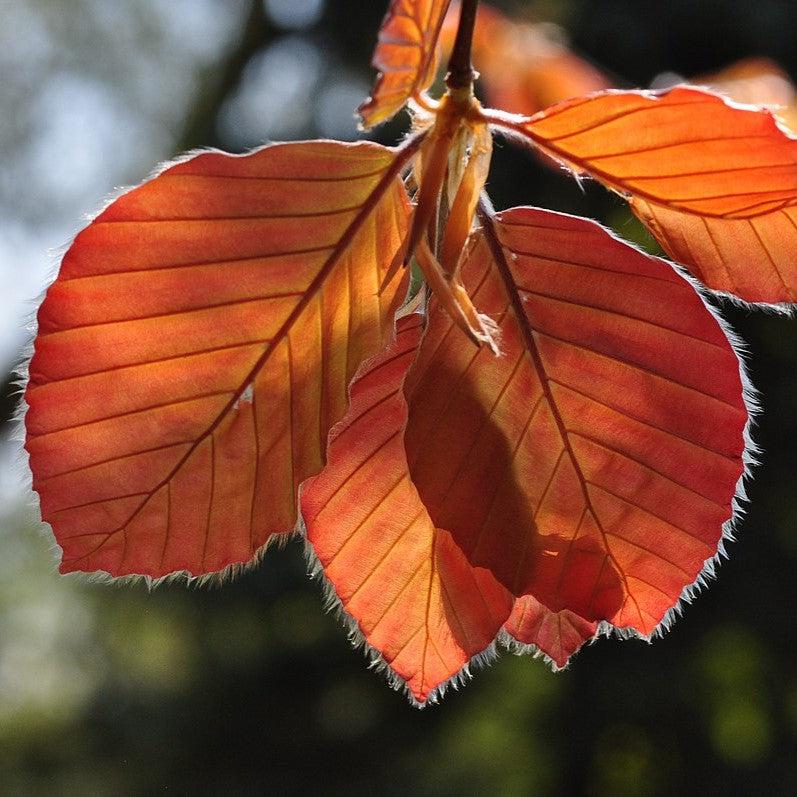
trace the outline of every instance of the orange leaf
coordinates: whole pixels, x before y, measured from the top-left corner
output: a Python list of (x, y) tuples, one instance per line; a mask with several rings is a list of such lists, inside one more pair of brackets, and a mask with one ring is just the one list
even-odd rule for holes
[(410, 478), (401, 435), (408, 415), (401, 385), (416, 353), (421, 333), (421, 317), (414, 315), (400, 319), (395, 343), (363, 371), (352, 385), (350, 413), (331, 435), (327, 468), (303, 486), (301, 504), (309, 541), (344, 611), (355, 620), (357, 637), (366, 639), (375, 662), (388, 667), (395, 685), (405, 685), (414, 702), (422, 704), (437, 697), (440, 686), (460, 672), (470, 659), (488, 649), (512, 609), (512, 598), (489, 571), (471, 566), (447, 530), (435, 528)]
[(51, 524), (63, 551), (62, 572), (102, 570), (114, 575), (141, 574), (156, 578), (177, 570), (200, 575), (250, 560), (271, 537), (295, 528), (298, 484), (323, 466), (328, 429), (346, 413), (348, 384), (360, 363), (381, 348), (404, 290), (399, 276), (379, 295), (379, 285), (406, 231), (409, 207), (399, 174), (414, 145), (398, 152), (371, 143), (312, 142), (269, 146), (242, 158), (209, 152), (177, 164), (117, 200), (76, 238), (39, 312), (39, 327), (27, 391), (27, 448), (44, 519)]
[(742, 473), (747, 418), (738, 359), (725, 333), (692, 286), (666, 263), (638, 252), (589, 221), (535, 209), (516, 209), (486, 220), (485, 232), (476, 235), (461, 275), (476, 304), (498, 323), (503, 357), (474, 346), (433, 299), (428, 327), (416, 355), (418, 321), (399, 332), (399, 343), (354, 384), (350, 414), (330, 446), (329, 465), (303, 492), (302, 505), (309, 538), (339, 600), (374, 653), (419, 703), (436, 697), (449, 679), (462, 677), (469, 661), (506, 636), (543, 651), (559, 666), (603, 623), (647, 637), (661, 627), (678, 601), (710, 568), (732, 513), (735, 492)]
[(450, 0), (391, 0), (390, 6), (381, 26), (378, 43), (372, 63), (379, 72), (371, 97), (359, 107), (364, 127), (371, 127), (388, 119), (396, 113), (412, 98), (416, 98), (430, 86), (434, 80), (437, 68), (437, 42)]
[(666, 264), (617, 241), (593, 222), (532, 209), (518, 209), (500, 215), (476, 244), (462, 276), (476, 304), (498, 322), (503, 358), (470, 348), (446, 316), (434, 316), (406, 387), (410, 415), (405, 440), (412, 476), (437, 528), (448, 529), (473, 566), (487, 568), (514, 596), (531, 595), (553, 612), (568, 609), (589, 622), (602, 621), (649, 636), (716, 552), (743, 467), (745, 412), (738, 360), (725, 334), (692, 287)]
[[(610, 81), (593, 66), (569, 50), (564, 40), (563, 30), (552, 24), (519, 22), (508, 18), (492, 7), (482, 2), (479, 7), (473, 42), (473, 60), (478, 69), (487, 100), (491, 106), (513, 113), (530, 115), (557, 102), (610, 87)], [(455, 38), (459, 6), (454, 2), (446, 19), (441, 37), (443, 52), (450, 52)]]
[(797, 271), (789, 256), (797, 236), (797, 200), (797, 141), (778, 126), (770, 111), (740, 108), (707, 91), (678, 87), (659, 95), (646, 92), (609, 92), (561, 104), (529, 120), (510, 122), (506, 126), (529, 137), (537, 145), (575, 170), (588, 173), (631, 198), (636, 212), (646, 222), (652, 219), (651, 230), (670, 253), (703, 278), (711, 288), (733, 293), (748, 301), (787, 302), (797, 299)]

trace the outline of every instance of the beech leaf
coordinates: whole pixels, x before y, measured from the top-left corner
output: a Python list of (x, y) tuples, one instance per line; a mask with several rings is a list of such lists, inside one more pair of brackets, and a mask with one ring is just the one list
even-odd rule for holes
[(514, 595), (531, 594), (553, 611), (568, 609), (589, 620), (602, 620), (649, 635), (716, 552), (742, 470), (747, 416), (738, 359), (725, 333), (692, 286), (668, 265), (627, 246), (590, 221), (534, 209), (515, 209), (487, 222), (468, 259), (462, 276), (477, 305), (498, 323), (503, 357), (466, 348), (446, 317), (434, 315), (406, 387), (410, 412), (405, 441), (414, 481), (437, 526), (449, 529), (473, 564), (489, 568)]
[(439, 686), (458, 674), (469, 659), (488, 648), (512, 609), (512, 597), (488, 570), (472, 568), (446, 529), (435, 528), (408, 472), (402, 437), (408, 411), (401, 387), (420, 340), (422, 320), (413, 314), (400, 320), (395, 342), (356, 379), (352, 386), (350, 413), (331, 435), (328, 465), (321, 474), (303, 485), (301, 505), (309, 542), (344, 611), (356, 621), (357, 632), (366, 639), (376, 661), (389, 670), (395, 685), (405, 685), (413, 701), (420, 705), (436, 697)]
[(348, 384), (360, 363), (377, 352), (391, 333), (394, 311), (405, 290), (401, 274), (379, 293), (379, 286), (406, 232), (409, 205), (398, 174), (407, 155), (370, 143), (311, 142), (268, 146), (243, 158), (208, 152), (181, 162), (115, 201), (76, 237), (38, 314), (39, 326), (26, 394), (27, 448), (43, 515), (63, 549), (62, 572), (102, 570), (114, 576), (136, 574), (157, 578), (178, 570), (198, 576), (248, 561), (274, 536), (294, 530), (298, 484), (323, 466), (328, 430), (346, 413)]
[(730, 293), (746, 301), (777, 303), (797, 300), (797, 266), (792, 256), (797, 240), (797, 140), (778, 124), (770, 111), (739, 106), (704, 90), (678, 86), (663, 93), (616, 91), (601, 93), (560, 104), (524, 122), (509, 123), (511, 129), (526, 136), (551, 155), (577, 171), (587, 173), (630, 198), (634, 210), (670, 255), (693, 271), (712, 289)]
[(372, 127), (392, 117), (412, 98), (417, 99), (432, 83), (436, 75), (438, 61), (437, 40), (451, 0), (392, 0), (381, 27), (372, 63), (379, 72), (372, 94), (358, 109), (364, 128)]
[(645, 637), (655, 634), (717, 555), (744, 468), (746, 410), (739, 361), (725, 332), (691, 284), (663, 261), (642, 254), (589, 221), (537, 209), (521, 208), (482, 218), (486, 228), (474, 237), (461, 276), (475, 303), (498, 324), (502, 357), (473, 345), (433, 300), (425, 333), (415, 355), (418, 322), (399, 331), (397, 344), (354, 382), (351, 409), (331, 441), (328, 467), (306, 486), (301, 499), (308, 538), (341, 605), (376, 656), (420, 704), (436, 698), (449, 682), (466, 676), (470, 662), (491, 654), (495, 640), (506, 638), (544, 652), (559, 666), (602, 625)]
[(696, 85), (705, 86), (738, 102), (763, 106), (770, 108), (781, 123), (793, 131), (797, 129), (797, 91), (788, 73), (773, 60), (763, 57), (748, 57), (735, 62), (714, 73), (690, 78), (690, 82)]
[[(399, 148), (323, 141), (270, 145), (238, 158), (213, 151), (186, 157), (113, 202), (75, 238), (42, 305), (26, 393), (26, 447), (42, 512), (64, 553), (60, 569), (159, 579), (175, 572), (202, 577), (251, 563), (269, 542), (305, 529), (308, 555), (357, 640), (416, 705), (428, 705), (504, 648), (544, 655), (554, 668), (564, 667), (581, 645), (605, 632), (648, 639), (667, 628), (678, 608), (711, 574), (734, 516), (750, 451), (748, 397), (742, 364), (722, 323), (693, 283), (666, 261), (641, 253), (592, 221), (529, 207), (494, 214), (484, 192), (492, 156), (491, 125), (515, 135), (578, 173), (591, 174), (623, 195), (668, 251), (712, 288), (752, 302), (794, 301), (797, 276), (797, 142), (767, 111), (743, 108), (705, 91), (681, 87), (663, 93), (606, 91), (563, 103), (531, 117), (484, 109), (474, 95), (470, 40), (478, 2), (463, 5), (444, 97), (428, 98), (448, 0), (392, 0), (373, 61), (382, 72), (361, 111), (365, 125), (376, 125), (410, 102), (415, 130)], [(523, 49), (541, 31), (487, 15), (490, 26), (472, 50), (485, 60), (488, 92), (504, 90), (535, 105), (540, 86), (558, 95), (599, 78), (562, 48), (544, 65)], [(418, 280), (408, 293), (409, 264)]]
[(507, 634), (502, 640), (511, 651), (521, 654), (543, 655), (555, 671), (566, 667), (570, 658), (580, 649), (583, 644), (596, 636), (599, 626), (598, 622), (585, 620), (569, 610), (551, 611), (531, 596), (523, 596), (515, 601), (513, 611), (504, 628)]

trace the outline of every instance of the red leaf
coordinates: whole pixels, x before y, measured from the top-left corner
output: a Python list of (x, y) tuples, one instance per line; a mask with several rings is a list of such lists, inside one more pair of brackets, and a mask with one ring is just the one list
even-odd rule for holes
[(437, 42), (450, 0), (392, 0), (380, 30), (378, 44), (371, 64), (380, 72), (370, 98), (359, 107), (364, 127), (371, 127), (392, 117), (412, 98), (418, 98), (434, 81), (437, 68)]
[(662, 205), (633, 197), (631, 204), (634, 213), (649, 229), (668, 255), (685, 266), (708, 287), (749, 302), (772, 304), (797, 301), (797, 261), (794, 256), (797, 246), (797, 208), (787, 208), (749, 219), (727, 219), (703, 217), (673, 210)]
[(373, 652), (374, 660), (388, 667), (397, 684), (405, 684), (412, 698), (419, 704), (436, 698), (440, 685), (457, 675), (469, 660), (489, 647), (512, 609), (512, 598), (489, 571), (471, 566), (447, 530), (435, 528), (409, 476), (402, 438), (408, 410), (401, 389), (421, 336), (421, 319), (415, 314), (400, 320), (395, 343), (365, 368), (352, 385), (350, 411), (331, 436), (327, 468), (303, 486), (301, 503), (308, 539), (344, 611), (357, 622), (356, 636), (365, 639)]
[(434, 316), (406, 388), (411, 414), (405, 438), (413, 478), (436, 526), (449, 529), (472, 563), (490, 569), (514, 595), (531, 594), (552, 611), (568, 609), (588, 620), (605, 620), (649, 635), (716, 551), (743, 466), (745, 412), (737, 357), (723, 332), (694, 289), (665, 263), (645, 256), (615, 239), (593, 223), (540, 210), (520, 209), (503, 214), (475, 246), (462, 276), (477, 305), (499, 323), (503, 358), (467, 347), (446, 317)]
[(298, 483), (322, 468), (328, 429), (346, 413), (348, 384), (360, 362), (381, 348), (404, 290), (398, 277), (379, 297), (378, 288), (405, 233), (409, 206), (398, 174), (411, 149), (397, 153), (377, 145), (319, 142), (268, 146), (243, 158), (208, 152), (171, 167), (161, 175), (118, 199), (75, 239), (42, 306), (27, 392), (27, 448), (44, 519), (51, 524), (64, 553), (61, 572), (103, 570), (113, 575), (138, 574), (159, 577), (177, 570), (199, 575), (251, 560), (273, 535), (291, 531), (296, 523)]
[(732, 293), (747, 301), (788, 302), (797, 299), (797, 269), (790, 255), (797, 239), (797, 141), (780, 128), (769, 111), (741, 108), (702, 90), (679, 87), (658, 95), (645, 92), (607, 92), (561, 104), (525, 122), (506, 122), (509, 128), (525, 135), (550, 154), (580, 172), (586, 172), (631, 198), (634, 209), (666, 250), (715, 289)]
[[(433, 301), (427, 329), (405, 384), (406, 407), (399, 391), (415, 350), (418, 325), (400, 332), (400, 345), (366, 371), (353, 388), (351, 409), (330, 447), (328, 467), (304, 490), (302, 504), (309, 538), (342, 605), (377, 656), (420, 703), (435, 697), (479, 652), (488, 652), (501, 624), (521, 643), (542, 649), (560, 666), (603, 623), (648, 637), (716, 555), (743, 468), (747, 416), (737, 358), (723, 330), (692, 287), (669, 266), (620, 242), (594, 223), (541, 210), (515, 209), (487, 222), (486, 234), (478, 234), (461, 274), (477, 305), (499, 324), (503, 357), (475, 347)], [(510, 618), (508, 596), (518, 599)]]

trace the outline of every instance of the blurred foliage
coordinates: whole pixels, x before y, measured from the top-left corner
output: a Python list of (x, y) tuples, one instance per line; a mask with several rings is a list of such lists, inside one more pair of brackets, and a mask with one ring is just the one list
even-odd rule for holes
[[(49, 536), (40, 533), (10, 464), (4, 464), (0, 535), (0, 794), (142, 795), (164, 790), (179, 794), (591, 795), (602, 796), (797, 794), (797, 628), (794, 622), (797, 501), (792, 443), (797, 437), (797, 327), (785, 316), (757, 314), (723, 304), (724, 315), (748, 344), (752, 382), (762, 393), (763, 412), (754, 434), (764, 453), (750, 491), (751, 504), (716, 582), (657, 644), (601, 641), (584, 649), (568, 671), (554, 675), (540, 662), (506, 655), (462, 693), (449, 693), (442, 707), (416, 712), (353, 652), (335, 618), (322, 612), (321, 588), (307, 579), (298, 542), (269, 552), (260, 566), (223, 588), (113, 586), (57, 577)], [(0, 273), (8, 286), (21, 282), (31, 299), (41, 288), (42, 267), (29, 280), (27, 259), (64, 240), (86, 210), (117, 183), (145, 178), (153, 163), (187, 146), (212, 145), (237, 150), (274, 138), (357, 135), (351, 111), (368, 87), (370, 50), (386, 1), (342, 0), (0, 0), (0, 146), (4, 159), (0, 175)], [(657, 3), (634, 0), (521, 0), (497, 4), (507, 11), (565, 26), (577, 50), (614, 75), (619, 85), (649, 85), (659, 72), (708, 73), (742, 56), (767, 55), (797, 78), (797, 6), (789, 0), (716, 0)], [(490, 188), (498, 206), (537, 204), (600, 219), (631, 240), (653, 245), (618, 198), (589, 183), (582, 187), (503, 142), (496, 153)], [(394, 142), (403, 129), (401, 119), (376, 132), (381, 141)]]

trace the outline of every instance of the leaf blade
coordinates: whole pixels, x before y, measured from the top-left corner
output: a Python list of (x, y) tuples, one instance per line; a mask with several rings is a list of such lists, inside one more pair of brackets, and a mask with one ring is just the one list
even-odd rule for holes
[(672, 210), (663, 206), (634, 197), (631, 202), (632, 211), (646, 226), (669, 256), (686, 267), (709, 288), (752, 303), (774, 305), (797, 302), (797, 265), (792, 254), (797, 248), (797, 208), (786, 208), (765, 214), (753, 219), (729, 219), (707, 218)]
[(39, 313), (40, 325), (27, 391), (26, 442), (44, 519), (50, 522), (65, 553), (61, 571), (102, 569), (114, 575), (137, 573), (156, 578), (179, 569), (198, 575), (250, 560), (273, 535), (290, 531), (295, 525), (297, 484), (322, 466), (327, 430), (346, 412), (346, 385), (360, 362), (380, 347), (401, 292), (401, 277), (379, 296), (382, 276), (405, 231), (408, 206), (398, 175), (406, 156), (373, 144), (310, 143), (269, 146), (243, 158), (209, 152), (177, 165), (116, 201), (76, 238)]
[[(665, 264), (623, 245), (592, 222), (529, 208), (499, 214), (490, 246), (477, 238), (462, 276), (476, 303), (499, 323), (503, 357), (496, 359), (468, 350), (448, 320), (436, 313), (406, 388), (411, 413), (405, 440), (414, 481), (436, 525), (450, 530), (471, 565), (491, 572), (518, 600), (534, 599), (549, 613), (572, 612), (583, 635), (601, 621), (650, 636), (716, 553), (743, 468), (745, 411), (738, 361), (724, 333), (690, 285)], [(519, 641), (551, 650), (555, 640), (535, 638), (532, 628)], [(673, 355), (655, 370), (662, 348)], [(499, 257), (503, 259), (501, 281), (493, 273)]]
[(581, 647), (584, 643), (594, 638), (598, 630), (598, 623), (590, 622), (567, 610), (552, 612), (529, 595), (516, 600), (512, 614), (504, 627), (508, 637), (508, 648), (519, 654), (530, 653), (534, 655), (543, 654), (554, 669), (562, 669), (566, 667), (570, 659)]
[(748, 57), (732, 63), (717, 72), (692, 78), (690, 82), (696, 85), (708, 87), (730, 97), (737, 102), (759, 105), (771, 108), (782, 123), (792, 130), (797, 129), (797, 112), (795, 105), (797, 98), (797, 91), (788, 74), (777, 62), (765, 57)]
[(400, 110), (409, 100), (427, 89), (434, 80), (437, 67), (437, 40), (451, 0), (392, 0), (380, 29), (379, 38), (372, 64), (379, 72), (371, 97), (358, 108), (364, 127), (368, 128), (387, 120)]
[[(778, 125), (771, 111), (740, 107), (706, 91), (678, 86), (660, 94), (645, 92), (606, 92), (559, 105), (515, 127), (572, 169), (587, 173), (630, 198), (635, 211), (668, 252), (707, 281), (710, 288), (731, 293), (746, 301), (791, 302), (797, 294), (793, 269), (784, 268), (778, 275), (780, 262), (788, 263), (790, 248), (775, 235), (770, 235), (770, 245), (749, 235), (749, 225), (761, 224), (767, 234), (790, 223), (797, 198), (797, 141)], [(756, 269), (751, 273), (744, 259), (722, 256), (718, 269), (717, 252), (733, 251), (746, 228), (745, 253), (755, 257)], [(713, 228), (709, 237), (704, 226)]]
[[(501, 331), (502, 357), (473, 346), (433, 299), (424, 336), (402, 327), (397, 348), (370, 364), (353, 387), (350, 415), (332, 437), (328, 469), (304, 486), (302, 505), (309, 539), (345, 613), (356, 622), (355, 637), (368, 643), (373, 657), (419, 704), (437, 698), (448, 683), (463, 678), (470, 659), (493, 651), (491, 642), (504, 640), (514, 650), (542, 650), (558, 668), (606, 622), (628, 633), (652, 635), (718, 550), (743, 467), (746, 419), (738, 360), (723, 330), (689, 283), (664, 262), (638, 252), (586, 220), (525, 207), (483, 220), (494, 232), (476, 234), (463, 264), (462, 278), (477, 305), (492, 316)], [(557, 290), (566, 309), (550, 310), (547, 298), (522, 298), (516, 282), (531, 296)], [(652, 368), (664, 345), (670, 353), (655, 374)], [(555, 323), (572, 330), (567, 343)]]
[(355, 621), (357, 638), (366, 641), (376, 662), (388, 668), (392, 680), (406, 688), (413, 701), (420, 705), (437, 699), (446, 683), (459, 678), (470, 660), (488, 650), (512, 608), (512, 598), (488, 572), (470, 567), (448, 531), (434, 527), (409, 475), (402, 437), (408, 411), (401, 387), (421, 339), (422, 327), (418, 315), (400, 319), (395, 343), (365, 368), (352, 385), (350, 413), (331, 435), (328, 465), (321, 474), (305, 483), (302, 490), (302, 511), (309, 541), (342, 608)]

